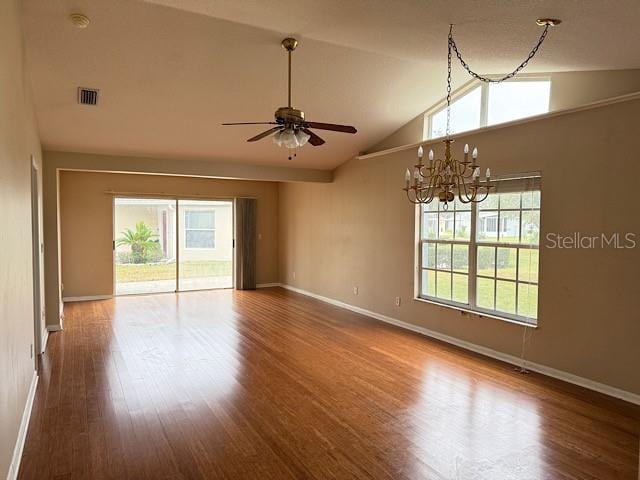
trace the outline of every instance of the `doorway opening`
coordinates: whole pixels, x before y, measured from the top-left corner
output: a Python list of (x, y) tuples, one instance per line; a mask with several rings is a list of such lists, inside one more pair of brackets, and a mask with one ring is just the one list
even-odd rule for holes
[(141, 294), (224, 288), (233, 288), (233, 202), (226, 200), (207, 200), (116, 197), (114, 201), (114, 290), (116, 295)]
[(41, 214), (38, 175), (38, 167), (32, 154), (31, 159), (31, 207), (32, 229), (32, 263), (33, 285), (34, 330), (34, 343), (32, 346), (31, 354), (34, 359), (35, 369), (38, 370), (38, 355), (42, 353), (43, 344), (42, 337), (44, 313), (43, 308), (42, 281), (41, 282), (43, 244), (41, 239), (40, 224)]

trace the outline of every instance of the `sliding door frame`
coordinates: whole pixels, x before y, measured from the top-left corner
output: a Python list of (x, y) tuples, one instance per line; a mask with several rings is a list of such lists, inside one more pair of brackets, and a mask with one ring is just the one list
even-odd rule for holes
[(127, 294), (117, 295), (116, 292), (117, 283), (115, 239), (116, 235), (116, 216), (116, 200), (130, 198), (171, 200), (175, 202), (176, 214), (175, 228), (176, 252), (176, 266), (175, 270), (176, 286), (173, 293), (179, 293), (183, 291), (180, 288), (180, 201), (191, 200), (226, 202), (230, 204), (232, 221), (231, 223), (232, 251), (231, 257), (232, 261), (231, 271), (232, 271), (231, 287), (225, 288), (208, 288), (184, 290), (187, 291), (198, 291), (231, 289), (235, 289), (235, 279), (236, 273), (235, 269), (236, 259), (235, 216), (235, 197), (219, 197), (174, 195), (152, 194), (122, 193), (112, 193), (112, 268), (112, 282), (113, 296), (149, 295), (154, 294), (171, 293), (170, 291), (166, 292), (153, 292), (138, 294)]
[(204, 288), (184, 290), (184, 292), (204, 291), (213, 290), (222, 290), (235, 289), (235, 282), (236, 250), (235, 227), (235, 216), (236, 214), (235, 197), (205, 197), (199, 196), (191, 197), (182, 195), (176, 198), (176, 233), (177, 237), (176, 242), (177, 284), (176, 282), (177, 289), (176, 293), (182, 292), (179, 286), (179, 271), (180, 256), (179, 252), (180, 248), (180, 232), (179, 221), (180, 213), (179, 202), (191, 200), (198, 201), (213, 201), (229, 203), (231, 208), (231, 236), (232, 242), (231, 259), (232, 263), (231, 268), (232, 273), (231, 277), (231, 287), (211, 288)]

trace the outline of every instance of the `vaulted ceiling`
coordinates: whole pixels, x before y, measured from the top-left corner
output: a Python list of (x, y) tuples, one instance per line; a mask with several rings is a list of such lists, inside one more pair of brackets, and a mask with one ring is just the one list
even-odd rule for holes
[[(458, 44), (476, 69), (487, 74), (508, 71), (524, 57), (541, 31), (533, 21), (540, 16), (562, 17), (563, 24), (551, 32), (547, 42), (527, 72), (640, 68), (640, 3), (636, 0), (605, 2), (594, 0), (483, 1), (369, 0), (244, 0), (56, 0), (23, 0), (27, 55), (40, 134), (44, 149), (237, 162), (331, 169), (374, 144), (442, 97), (446, 62), (446, 34), (449, 23), (455, 23)], [(245, 140), (261, 131), (261, 126), (224, 127), (219, 124), (226, 121), (271, 121), (275, 108), (286, 104), (286, 57), (279, 40), (292, 34), (300, 38), (300, 48), (294, 53), (293, 102), (310, 120), (355, 125), (360, 132), (354, 136), (323, 131), (325, 146), (303, 148), (296, 159), (287, 161), (287, 152), (267, 139), (249, 145)], [(75, 92), (78, 86), (100, 88), (99, 106), (78, 106)], [(82, 12), (92, 19), (88, 29), (77, 29), (67, 18), (71, 12)], [(461, 84), (469, 78), (456, 68), (456, 83)]]

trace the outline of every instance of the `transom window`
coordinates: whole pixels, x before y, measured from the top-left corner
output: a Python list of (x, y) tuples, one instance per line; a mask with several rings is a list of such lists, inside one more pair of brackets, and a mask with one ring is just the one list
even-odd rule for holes
[(437, 302), (533, 324), (537, 324), (540, 217), (540, 180), (538, 176), (524, 179), (496, 181), (497, 191), (479, 204), (462, 204), (458, 199), (445, 210), (442, 203), (436, 200), (429, 204), (421, 206), (421, 231), (419, 248), (420, 266), (420, 297)]
[(215, 248), (215, 211), (211, 210), (205, 211), (190, 210), (185, 212), (185, 248), (196, 249), (211, 249)]
[[(451, 134), (477, 129), (481, 127), (497, 124), (549, 112), (550, 89), (551, 83), (549, 79), (530, 79), (525, 78), (494, 84), (482, 83), (460, 95), (451, 103)], [(446, 131), (446, 108), (442, 107), (426, 116), (424, 138), (429, 139), (445, 136)]]

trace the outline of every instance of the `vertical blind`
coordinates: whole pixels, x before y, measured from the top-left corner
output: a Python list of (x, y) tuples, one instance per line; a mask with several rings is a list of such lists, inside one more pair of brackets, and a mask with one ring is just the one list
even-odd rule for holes
[(256, 289), (256, 200), (248, 198), (235, 198), (235, 253), (236, 257), (235, 268), (235, 288), (241, 290)]

